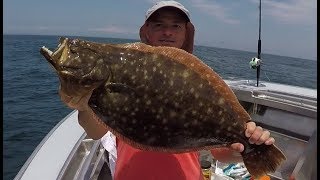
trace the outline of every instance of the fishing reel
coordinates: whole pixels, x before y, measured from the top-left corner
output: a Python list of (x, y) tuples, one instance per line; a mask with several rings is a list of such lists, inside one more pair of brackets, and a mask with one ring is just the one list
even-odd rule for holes
[(254, 69), (256, 69), (259, 65), (260, 67), (260, 65), (262, 62), (262, 60), (257, 58), (258, 57), (253, 57), (249, 63), (251, 68)]

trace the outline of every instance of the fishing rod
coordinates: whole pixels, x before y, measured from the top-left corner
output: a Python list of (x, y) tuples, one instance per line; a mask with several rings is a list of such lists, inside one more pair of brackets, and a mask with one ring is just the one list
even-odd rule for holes
[(250, 64), (252, 69), (257, 69), (256, 73), (257, 77), (257, 88), (259, 85), (260, 72), (261, 60), (261, 0), (259, 2), (259, 30), (258, 47), (258, 52), (257, 57), (252, 58), (252, 59), (249, 64)]

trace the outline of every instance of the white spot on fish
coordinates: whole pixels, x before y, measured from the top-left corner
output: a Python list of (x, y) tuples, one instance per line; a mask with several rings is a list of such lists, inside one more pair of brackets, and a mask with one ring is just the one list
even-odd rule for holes
[(189, 64), (193, 67), (194, 65), (194, 63)]
[(222, 117), (219, 123), (220, 125), (224, 123), (225, 119), (223, 118)]
[(99, 59), (97, 62), (98, 64), (102, 64), (103, 63), (103, 59)]
[(154, 62), (155, 61), (156, 61), (158, 57), (158, 55), (157, 54), (153, 54), (152, 58)]
[(146, 103), (146, 105), (150, 105), (151, 104), (151, 100), (148, 100)]
[(156, 70), (156, 67), (153, 67), (153, 72), (157, 71)]
[(190, 91), (192, 94), (194, 92), (194, 88), (191, 88)]
[(161, 63), (158, 63), (157, 66), (160, 67), (161, 65)]
[(220, 105), (224, 104), (224, 100), (225, 102), (224, 98), (221, 97), (218, 101), (219, 106)]
[(182, 77), (185, 78), (189, 77), (190, 75), (190, 73), (186, 70), (182, 73)]

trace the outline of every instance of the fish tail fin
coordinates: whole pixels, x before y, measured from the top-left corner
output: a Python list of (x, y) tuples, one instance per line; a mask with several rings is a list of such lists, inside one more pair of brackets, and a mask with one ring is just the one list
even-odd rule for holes
[(274, 145), (267, 145), (263, 144), (261, 145), (250, 145), (242, 154), (244, 163), (248, 171), (254, 178), (258, 178), (271, 172), (275, 172), (276, 170), (280, 165), (286, 158), (285, 156), (280, 149), (279, 149)]

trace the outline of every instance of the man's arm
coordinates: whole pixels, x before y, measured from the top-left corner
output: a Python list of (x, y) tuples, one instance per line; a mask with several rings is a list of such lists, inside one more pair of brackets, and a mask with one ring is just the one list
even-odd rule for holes
[[(239, 143), (233, 143), (230, 148), (216, 148), (211, 150), (212, 156), (213, 154), (214, 158), (222, 162), (229, 163), (235, 162), (239, 162), (243, 161), (242, 157), (240, 153), (244, 150), (244, 148), (243, 144)], [(266, 130), (263, 130), (262, 127), (258, 126), (253, 122), (248, 122), (246, 128), (245, 135), (248, 139), (249, 143), (259, 145), (265, 143), (263, 144), (269, 145), (274, 144), (275, 140), (273, 137), (270, 137), (270, 132)]]
[(89, 137), (95, 140), (102, 138), (108, 131), (109, 130), (95, 119), (93, 118), (92, 113), (93, 113), (91, 109), (90, 110), (80, 111), (79, 112), (78, 117), (78, 121), (79, 123), (86, 132)]
[(60, 97), (63, 102), (69, 107), (73, 109), (77, 109), (79, 113), (78, 116), (78, 121), (79, 123), (86, 132), (89, 137), (96, 140), (99, 139), (104, 136), (105, 133), (107, 133), (108, 129), (100, 123), (94, 118), (92, 109), (88, 106), (88, 102), (91, 96), (92, 92), (91, 92), (84, 96), (80, 99), (73, 98), (63, 93), (60, 88), (59, 93)]

